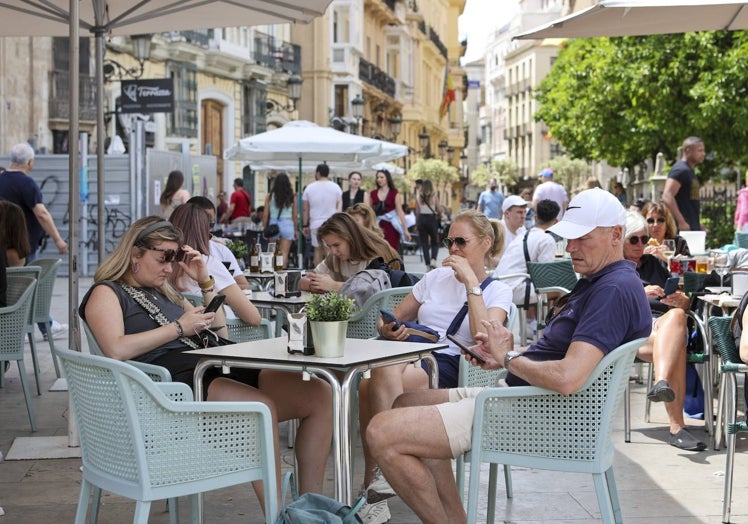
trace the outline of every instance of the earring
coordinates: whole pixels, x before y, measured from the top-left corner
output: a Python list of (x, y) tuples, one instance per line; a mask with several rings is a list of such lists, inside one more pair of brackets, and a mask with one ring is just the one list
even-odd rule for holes
[(133, 262), (132, 264), (131, 262), (131, 272), (132, 274), (136, 274), (139, 272), (140, 268), (139, 264), (137, 262)]

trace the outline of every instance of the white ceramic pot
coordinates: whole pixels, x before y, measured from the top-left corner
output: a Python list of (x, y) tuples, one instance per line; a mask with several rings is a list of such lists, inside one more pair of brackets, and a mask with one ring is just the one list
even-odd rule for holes
[(310, 325), (313, 339), (316, 356), (325, 357), (340, 357), (344, 356), (345, 343), (348, 321), (323, 322), (319, 321), (310, 321)]

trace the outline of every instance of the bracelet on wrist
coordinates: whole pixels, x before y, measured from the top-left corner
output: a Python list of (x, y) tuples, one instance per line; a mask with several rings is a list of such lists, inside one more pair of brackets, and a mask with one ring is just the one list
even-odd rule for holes
[(203, 290), (209, 289), (214, 287), (215, 285), (215, 281), (214, 279), (211, 275), (208, 280), (204, 282), (198, 282), (199, 287)]
[(201, 293), (204, 294), (204, 295), (215, 291), (215, 288), (213, 287), (211, 287), (207, 289), (201, 289)]
[(176, 320), (172, 322), (175, 326), (177, 330), (177, 334), (178, 338), (180, 338), (184, 336), (184, 332), (183, 328), (181, 324), (178, 320)]

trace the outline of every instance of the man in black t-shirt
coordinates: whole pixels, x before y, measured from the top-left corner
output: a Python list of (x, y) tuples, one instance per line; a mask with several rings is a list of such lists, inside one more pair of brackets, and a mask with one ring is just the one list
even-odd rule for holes
[(663, 200), (673, 215), (680, 231), (698, 231), (703, 230), (700, 221), (699, 183), (694, 171), (694, 167), (702, 163), (705, 157), (705, 145), (699, 137), (687, 137), (683, 143), (681, 160), (675, 163), (670, 170), (663, 192)]

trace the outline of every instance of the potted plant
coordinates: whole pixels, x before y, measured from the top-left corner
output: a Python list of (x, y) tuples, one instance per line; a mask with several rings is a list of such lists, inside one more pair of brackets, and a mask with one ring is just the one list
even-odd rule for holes
[(243, 270), (246, 265), (246, 259), (248, 255), (248, 251), (247, 247), (245, 243), (241, 241), (236, 241), (226, 240), (226, 246), (232, 253), (236, 258)]
[(314, 294), (304, 308), (310, 325), (315, 351), (315, 355), (325, 357), (341, 357), (344, 353), (345, 341), (348, 323), (354, 304), (354, 300), (331, 291), (324, 294)]

